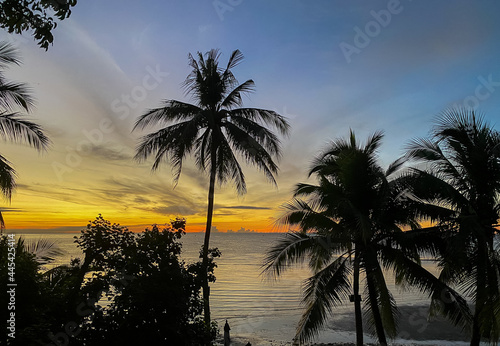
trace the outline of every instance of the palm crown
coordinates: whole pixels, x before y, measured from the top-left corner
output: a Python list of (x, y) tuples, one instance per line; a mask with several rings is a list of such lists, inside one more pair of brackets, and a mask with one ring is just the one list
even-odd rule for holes
[[(277, 130), (282, 136), (288, 133), (289, 125), (285, 118), (274, 111), (262, 109), (242, 107), (242, 95), (254, 91), (254, 83), (251, 79), (239, 85), (231, 70), (242, 61), (243, 56), (239, 50), (233, 51), (225, 68), (220, 68), (218, 60), (221, 54), (216, 50), (212, 50), (205, 54), (198, 53), (198, 61), (189, 53), (189, 65), (193, 69), (186, 79), (184, 85), (186, 92), (192, 96), (196, 103), (192, 104), (174, 100), (166, 100), (162, 107), (150, 110), (137, 120), (134, 128), (145, 128), (151, 125), (159, 125), (164, 127), (142, 138), (137, 148), (136, 159), (141, 162), (154, 154), (153, 171), (164, 161), (170, 161), (174, 166), (176, 183), (179, 178), (184, 160), (188, 154), (194, 154), (196, 164), (203, 172), (208, 169), (210, 177), (205, 238), (202, 252), (204, 273), (208, 267), (209, 244), (214, 204), (214, 187), (217, 180), (221, 185), (229, 180), (234, 181), (238, 193), (242, 194), (246, 192), (245, 176), (236, 156), (237, 153), (249, 163), (258, 167), (271, 182), (276, 184), (275, 175), (279, 169), (272, 157), (280, 158), (280, 141), (271, 129)], [(210, 328), (210, 317), (208, 277), (205, 277), (203, 287), (205, 324)]]
[(194, 151), (196, 163), (203, 170), (215, 169), (218, 182), (223, 183), (229, 178), (234, 180), (238, 193), (246, 192), (245, 178), (234, 152), (240, 153), (247, 162), (256, 165), (274, 184), (278, 167), (271, 156), (280, 156), (280, 142), (276, 135), (263, 125), (274, 127), (282, 134), (287, 134), (289, 126), (285, 118), (273, 111), (253, 108), (236, 108), (242, 106), (242, 94), (254, 91), (254, 83), (251, 79), (239, 85), (231, 70), (241, 62), (243, 55), (237, 50), (232, 53), (225, 69), (218, 67), (219, 50), (212, 50), (204, 56), (198, 52), (198, 62), (190, 53), (188, 61), (193, 70), (184, 83), (187, 93), (192, 95), (197, 104), (190, 104), (174, 100), (167, 100), (162, 107), (151, 110), (140, 117), (135, 124), (135, 128), (143, 128), (155, 124), (162, 124), (168, 126), (143, 137), (137, 149), (136, 159), (140, 161), (155, 153), (153, 169), (157, 169), (162, 161), (170, 161), (176, 170), (175, 179), (179, 178), (183, 161), (188, 154)]
[(363, 344), (361, 301), (359, 297), (360, 272), (365, 274), (365, 309), (370, 319), (373, 329), (381, 344), (386, 344), (386, 334), (391, 337), (396, 336), (398, 311), (391, 293), (386, 286), (383, 269), (393, 270), (398, 283), (407, 282), (427, 291), (444, 290), (455, 297), (454, 303), (443, 307), (444, 312), (455, 317), (457, 324), (466, 323), (467, 307), (465, 301), (454, 291), (447, 287), (420, 266), (419, 253), (421, 249), (412, 239), (412, 232), (404, 232), (404, 228), (418, 228), (419, 215), (414, 202), (405, 195), (405, 185), (401, 183), (399, 177), (391, 177), (403, 165), (403, 160), (394, 161), (385, 172), (378, 164), (376, 153), (383, 137), (381, 133), (374, 134), (363, 147), (359, 146), (352, 131), (349, 140), (335, 140), (328, 149), (314, 160), (310, 173), (317, 177), (318, 184), (298, 184), (293, 201), (285, 205), (285, 211), (280, 220), (283, 224), (300, 226), (300, 231), (288, 233), (268, 254), (266, 261), (266, 270), (276, 277), (291, 265), (308, 257), (313, 276), (306, 281), (304, 300), (306, 308), (297, 330), (297, 339), (302, 342), (311, 339), (326, 321), (333, 308), (350, 297), (354, 301), (358, 346)]
[(431, 139), (418, 139), (413, 141), (409, 147), (408, 156), (427, 166), (413, 169), (411, 188), (414, 194), (423, 205), (428, 216), (436, 222), (440, 237), (446, 240), (440, 253), (441, 281), (459, 286), (476, 304), (473, 319), (471, 345), (479, 345), (481, 336), (488, 338), (493, 343), (500, 339), (500, 324), (497, 315), (500, 308), (500, 261), (498, 255), (498, 247), (493, 240), (498, 232), (500, 214), (500, 133), (494, 129), (472, 110), (451, 109), (444, 112), (438, 120)]

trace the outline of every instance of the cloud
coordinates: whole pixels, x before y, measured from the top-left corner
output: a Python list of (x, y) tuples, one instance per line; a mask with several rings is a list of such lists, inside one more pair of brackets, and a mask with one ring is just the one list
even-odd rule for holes
[[(81, 205), (98, 205), (91, 202), (91, 199), (87, 198), (82, 198), (82, 196), (95, 196), (95, 191), (91, 191), (87, 189), (83, 188), (74, 188), (65, 186), (34, 183), (30, 185), (26, 184), (19, 184), (17, 185), (19, 193), (21, 191), (25, 192), (27, 191), (36, 193), (36, 196), (40, 196), (46, 198)], [(50, 213), (64, 213), (61, 211), (53, 211)]]
[(9, 233), (22, 234), (39, 234), (43, 237), (43, 234), (68, 233), (78, 233), (83, 229), (85, 228), (85, 224), (81, 226), (70, 226), (53, 228), (45, 229), (15, 229), (9, 230)]
[(125, 153), (122, 147), (117, 148), (117, 147), (113, 148), (108, 144), (103, 145), (94, 145), (89, 149), (88, 154), (97, 158), (103, 159), (107, 161), (132, 161), (132, 155)]
[(273, 208), (267, 207), (248, 206), (241, 205), (237, 205), (239, 206), (217, 206), (217, 208), (224, 209), (233, 209), (250, 210), (270, 210)]
[(227, 213), (214, 213), (213, 215), (214, 217), (225, 216), (231, 216), (235, 215), (235, 213), (231, 213), (229, 212)]
[(183, 205), (171, 205), (173, 206), (169, 206), (155, 207), (149, 209), (149, 210), (162, 215), (180, 215), (185, 216), (190, 215), (194, 215), (198, 213), (198, 210), (195, 209), (191, 207)]
[(0, 211), (3, 213), (8, 212), (13, 212), (17, 213), (21, 212), (25, 212), (27, 211), (19, 208), (8, 208), (0, 207)]
[(150, 200), (141, 196), (138, 196), (134, 198), (134, 202), (140, 204), (147, 204), (151, 202)]

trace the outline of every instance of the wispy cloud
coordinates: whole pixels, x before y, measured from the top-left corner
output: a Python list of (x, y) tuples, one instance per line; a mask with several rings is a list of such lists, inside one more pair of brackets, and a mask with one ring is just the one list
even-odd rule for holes
[(9, 213), (13, 212), (16, 213), (20, 213), (27, 212), (27, 211), (20, 208), (14, 208), (4, 207), (0, 207), (0, 211), (3, 213)]
[(90, 147), (88, 154), (92, 156), (97, 160), (101, 159), (107, 161), (125, 161), (131, 164), (133, 155), (129, 153), (125, 152), (124, 148), (114, 148), (112, 145), (106, 144), (102, 145), (94, 145)]
[(192, 207), (184, 205), (173, 205), (171, 206), (165, 206), (153, 207), (145, 210), (151, 211), (162, 215), (176, 215), (187, 216), (194, 215), (198, 214), (198, 210)]
[(254, 206), (246, 205), (228, 206), (224, 206), (220, 205), (222, 206), (218, 206), (218, 208), (223, 209), (231, 209), (250, 210), (270, 210), (273, 208), (267, 207)]

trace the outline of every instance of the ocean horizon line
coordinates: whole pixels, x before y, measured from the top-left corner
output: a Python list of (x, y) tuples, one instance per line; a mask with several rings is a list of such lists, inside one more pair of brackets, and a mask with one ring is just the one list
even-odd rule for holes
[[(2, 234), (41, 234), (39, 235), (48, 234), (79, 234), (81, 230), (86, 229), (86, 225), (84, 226), (67, 226), (51, 228), (26, 228), (4, 229)], [(247, 230), (242, 231), (241, 229), (236, 231), (230, 230), (212, 230), (212, 234), (268, 234), (287, 233), (282, 231), (269, 231)], [(130, 226), (122, 225), (135, 233), (141, 233), (147, 228), (151, 227), (153, 225), (134, 225)], [(192, 230), (187, 229), (186, 232), (190, 234), (197, 233), (203, 233), (206, 231)], [(139, 227), (145, 227), (144, 229), (138, 230)]]

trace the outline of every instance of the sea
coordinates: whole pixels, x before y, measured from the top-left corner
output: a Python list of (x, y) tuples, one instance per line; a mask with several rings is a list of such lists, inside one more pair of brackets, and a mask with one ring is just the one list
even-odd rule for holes
[[(210, 247), (217, 247), (223, 254), (217, 259), (216, 282), (211, 285), (211, 305), (212, 317), (218, 324), (221, 331), (226, 319), (231, 327), (231, 335), (235, 345), (245, 345), (248, 341), (254, 346), (291, 345), (297, 325), (304, 310), (301, 300), (304, 280), (312, 275), (306, 265), (291, 267), (276, 280), (262, 273), (265, 254), (283, 235), (282, 233), (212, 233)], [(428, 319), (429, 296), (412, 289), (397, 287), (392, 273), (385, 272), (386, 282), (396, 301), (401, 313), (398, 336), (393, 340), (393, 344), (432, 345), (467, 345), (467, 336), (446, 321), (439, 319)], [(347, 343), (355, 341), (354, 311), (353, 304), (347, 301), (335, 309), (323, 329), (312, 342), (318, 343)], [(84, 256), (74, 242), (75, 233), (24, 234), (17, 233), (15, 237), (24, 236), (28, 241), (43, 238), (54, 242), (65, 252), (51, 265), (68, 264), (71, 258)], [(182, 238), (183, 248), (182, 258), (188, 263), (198, 261), (199, 253), (204, 237), (204, 233), (188, 233)], [(437, 275), (437, 266), (431, 259), (422, 261), (422, 266)], [(367, 333), (364, 342), (375, 342), (373, 336)]]

